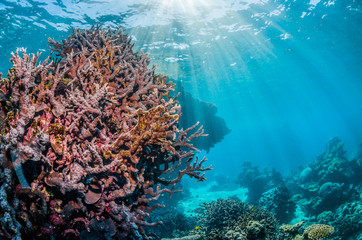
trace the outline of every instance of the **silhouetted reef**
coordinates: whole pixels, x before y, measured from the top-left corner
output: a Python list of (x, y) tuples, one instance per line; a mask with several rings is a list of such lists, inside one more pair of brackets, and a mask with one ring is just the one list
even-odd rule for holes
[(180, 125), (185, 128), (193, 124), (198, 121), (203, 125), (204, 132), (209, 135), (207, 136), (193, 139), (192, 142), (196, 148), (206, 150), (207, 152), (218, 143), (221, 142), (226, 135), (232, 131), (228, 128), (224, 119), (216, 115), (217, 113), (217, 108), (215, 104), (209, 103), (198, 99), (192, 96), (189, 92), (185, 91), (181, 81), (170, 79), (171, 81), (176, 83), (175, 92), (180, 93), (179, 97), (177, 99), (181, 104), (183, 113), (180, 119)]

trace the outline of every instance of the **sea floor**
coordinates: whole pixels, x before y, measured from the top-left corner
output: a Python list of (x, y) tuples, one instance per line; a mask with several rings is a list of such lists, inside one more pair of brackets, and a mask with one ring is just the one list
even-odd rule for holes
[(211, 182), (210, 184), (195, 188), (189, 188), (190, 193), (189, 197), (184, 199), (179, 202), (177, 207), (183, 210), (187, 216), (193, 216), (197, 209), (205, 203), (210, 203), (208, 202), (214, 201), (218, 199), (237, 198), (243, 201), (245, 201), (247, 197), (248, 190), (244, 188), (234, 188), (226, 190), (215, 190), (216, 182)]
[[(236, 187), (225, 190), (219, 189), (215, 189), (215, 186), (218, 186), (216, 181), (208, 183), (210, 184), (194, 188), (193, 187), (189, 188), (189, 196), (179, 201), (177, 207), (180, 210), (187, 216), (195, 216), (197, 209), (205, 203), (209, 203), (218, 199), (237, 198), (242, 201), (246, 202), (247, 198), (248, 190), (245, 188)], [(294, 224), (301, 221), (309, 219), (308, 218), (303, 211), (301, 206), (297, 204), (294, 218), (288, 224)], [(287, 224), (286, 222), (281, 224)]]

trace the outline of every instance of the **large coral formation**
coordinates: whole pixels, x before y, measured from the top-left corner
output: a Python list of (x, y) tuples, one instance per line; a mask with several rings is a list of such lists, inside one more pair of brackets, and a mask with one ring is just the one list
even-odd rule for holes
[(334, 228), (332, 226), (324, 224), (314, 224), (309, 226), (305, 228), (303, 233), (302, 234), (298, 234), (304, 222), (304, 220), (293, 225), (285, 224), (287, 225), (283, 225), (279, 228), (284, 232), (285, 239), (302, 240), (319, 240), (324, 239), (328, 237), (334, 232)]
[[(283, 178), (279, 174), (269, 170), (260, 171), (247, 162), (243, 164), (241, 173), (238, 177), (242, 187), (247, 187), (250, 192), (248, 198), (252, 196), (257, 197), (260, 207), (274, 217), (268, 219), (276, 219), (281, 223), (290, 223), (280, 226), (272, 224), (278, 228), (269, 228), (269, 234), (265, 236), (265, 225), (257, 215), (252, 216), (242, 209), (255, 210), (252, 206), (234, 199), (225, 199), (207, 203), (202, 206), (198, 233), (202, 239), (256, 239), (266, 239), (303, 240), (331, 239), (336, 240), (353, 239), (362, 240), (362, 180), (361, 176), (362, 168), (362, 144), (358, 153), (352, 158), (348, 159), (343, 148), (343, 142), (338, 138), (332, 138), (327, 144), (326, 151), (315, 160), (297, 172)], [(193, 235), (192, 231), (187, 235)], [(244, 216), (243, 219), (237, 216)]]
[(344, 144), (341, 139), (336, 137), (329, 140), (326, 146), (325, 152), (319, 156), (318, 156), (317, 160), (310, 164), (310, 168), (312, 169), (311, 176), (311, 180), (318, 181), (322, 184), (326, 182), (330, 182), (349, 183), (351, 180), (351, 176), (353, 176), (354, 171), (345, 155)]
[(280, 226), (280, 230), (281, 230), (285, 233), (289, 235), (294, 235), (292, 234), (296, 235), (298, 233), (304, 222), (305, 221), (301, 221), (301, 222), (296, 223), (292, 225), (288, 224), (283, 224), (285, 225)]
[(296, 206), (292, 199), (292, 194), (286, 186), (286, 184), (281, 174), (274, 169), (265, 169), (261, 172), (257, 166), (253, 166), (251, 162), (244, 162), (242, 165), (241, 171), (237, 178), (237, 182), (240, 186), (248, 189), (248, 196), (247, 201), (253, 204), (257, 204), (265, 208), (273, 213), (279, 221), (284, 222), (289, 222), (293, 218)]
[(237, 182), (240, 186), (248, 189), (248, 196), (247, 201), (252, 204), (257, 204), (259, 201), (263, 193), (271, 189), (281, 186), (285, 185), (284, 181), (281, 174), (274, 169), (265, 169), (261, 172), (257, 166), (253, 166), (250, 160), (242, 163), (241, 170), (237, 178)]
[[(202, 166), (205, 159), (198, 161), (194, 154), (197, 150), (189, 141), (203, 135), (202, 127), (190, 134), (196, 128), (196, 124), (185, 130), (178, 129), (180, 109), (175, 97), (170, 97), (169, 93), (173, 88), (173, 83), (167, 81), (167, 77), (155, 73), (155, 66), (149, 68), (150, 59), (146, 54), (134, 52), (129, 37), (120, 30), (102, 30), (99, 26), (88, 30), (75, 29), (72, 35), (60, 42), (49, 39), (51, 49), (56, 55), (55, 60), (39, 62), (39, 55), (30, 55), (23, 49), (12, 54), (13, 67), (8, 71), (8, 78), (2, 78), (0, 86), (0, 116), (2, 120), (0, 156), (1, 164), (1, 200), (0, 213), (2, 218), (0, 236), (7, 239), (17, 236), (29, 239), (67, 238), (88, 237), (89, 231), (107, 238), (138, 239), (149, 238), (143, 227), (159, 224), (145, 221), (151, 211), (161, 205), (156, 204), (151, 208), (149, 203), (157, 199), (163, 192), (174, 193), (173, 186), (186, 174), (201, 181), (205, 179), (202, 172), (209, 169)], [(14, 169), (14, 174), (8, 169)]]
[(292, 190), (298, 198), (296, 202), (300, 209), (304, 214), (304, 219), (309, 224), (321, 223), (331, 225), (334, 227), (333, 239), (346, 239), (350, 238), (357, 239), (362, 237), (362, 226), (361, 181), (360, 173), (362, 169), (362, 159), (360, 155), (352, 159), (346, 159), (343, 143), (339, 138), (332, 138), (327, 144), (325, 152), (312, 162), (298, 174), (293, 175), (288, 182)]
[(262, 206), (274, 214), (277, 219), (281, 222), (288, 222), (294, 217), (295, 209), (296, 211), (296, 206), (295, 202), (291, 199), (292, 195), (291, 193), (286, 186), (280, 186), (275, 188), (271, 189), (263, 194), (259, 201), (259, 205)]
[[(361, 211), (362, 207), (361, 200), (362, 193), (361, 188), (362, 157), (361, 150), (353, 159), (349, 159), (345, 156), (344, 143), (336, 137), (327, 142), (326, 151), (297, 173), (287, 176), (285, 181), (278, 173), (271, 174), (272, 170), (262, 172), (247, 162), (242, 166), (242, 171), (238, 177), (238, 181), (242, 187), (247, 187), (249, 191), (248, 196), (248, 200), (257, 200), (260, 205), (275, 214), (277, 219), (282, 223), (287, 223), (293, 218), (295, 213), (296, 217), (293, 221), (305, 221), (308, 225), (319, 224), (325, 224), (334, 226), (333, 239), (345, 239), (350, 238), (357, 239), (362, 237), (362, 216)], [(287, 231), (289, 225), (285, 225), (282, 229), (285, 233), (285, 238), (306, 238), (306, 233), (304, 236), (300, 235), (292, 234)]]
[(362, 239), (362, 203), (361, 199), (351, 203), (347, 203), (340, 206), (334, 213), (331, 211), (326, 211), (318, 215), (317, 218), (318, 222), (328, 224), (332, 224), (335, 228), (335, 235), (348, 237), (349, 236), (354, 236), (355, 239)]

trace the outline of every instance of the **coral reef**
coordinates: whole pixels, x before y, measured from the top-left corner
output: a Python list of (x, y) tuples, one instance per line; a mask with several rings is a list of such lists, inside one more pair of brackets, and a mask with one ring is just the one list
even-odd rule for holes
[(355, 202), (343, 204), (334, 212), (330, 211), (326, 211), (322, 213), (317, 216), (317, 221), (321, 223), (328, 224), (335, 226), (335, 234), (342, 237), (344, 236), (348, 237), (349, 236), (355, 236), (355, 239), (362, 238), (362, 205), (361, 201), (355, 201)]
[(354, 170), (348, 160), (345, 156), (345, 151), (343, 148), (344, 144), (338, 137), (333, 138), (327, 143), (326, 150), (324, 153), (317, 157), (316, 161), (315, 161), (308, 165), (299, 175), (300, 183), (304, 184), (308, 182), (317, 182), (321, 185), (327, 182), (338, 183), (350, 183), (354, 174)]
[(259, 205), (265, 208), (274, 214), (277, 219), (281, 222), (288, 222), (294, 217), (295, 209), (296, 211), (296, 206), (295, 202), (291, 199), (292, 195), (288, 188), (284, 186), (281, 186), (274, 188), (262, 194), (262, 196), (259, 201)]
[(320, 224), (315, 224), (310, 226), (305, 229), (303, 235), (304, 239), (317, 240), (323, 239), (328, 237), (329, 236), (334, 232), (334, 228), (328, 225)]
[(248, 196), (247, 200), (249, 203), (256, 204), (265, 208), (273, 213), (279, 221), (284, 222), (289, 222), (293, 218), (296, 207), (295, 203), (292, 199), (292, 194), (286, 186), (285, 182), (280, 173), (279, 173), (273, 169), (265, 169), (262, 173), (257, 166), (252, 166), (251, 162), (244, 162), (240, 173), (237, 179), (237, 183), (239, 183), (241, 187), (246, 187), (248, 190)]
[(185, 215), (184, 212), (175, 208), (171, 208), (166, 204), (167, 208), (157, 209), (150, 214), (150, 219), (155, 222), (162, 221), (163, 224), (158, 226), (153, 227), (150, 231), (154, 233), (158, 236), (162, 238), (175, 237), (179, 237), (183, 236), (196, 227), (197, 227), (197, 221), (196, 217), (193, 217)]
[[(273, 213), (278, 220), (283, 223), (287, 223), (301, 221), (306, 222), (306, 225), (323, 224), (334, 226), (334, 233), (329, 237), (336, 240), (352, 238), (357, 239), (362, 238), (362, 217), (361, 210), (362, 188), (360, 187), (362, 182), (361, 174), (362, 170), (362, 147), (353, 159), (347, 159), (343, 146), (343, 142), (338, 138), (333, 138), (327, 143), (326, 151), (315, 160), (303, 168), (298, 172), (286, 177), (284, 181), (281, 175), (270, 170), (259, 171), (258, 167), (253, 167), (250, 162), (244, 163), (241, 172), (238, 177), (239, 184), (243, 187), (247, 187), (249, 191), (248, 201), (257, 201), (258, 205), (265, 208)], [(302, 228), (299, 224), (297, 230), (295, 225), (284, 225), (280, 228), (284, 233), (285, 239), (303, 239), (307, 238), (307, 234), (303, 235)], [(308, 239), (313, 239), (310, 235)]]
[(246, 239), (250, 240), (257, 239), (284, 239), (277, 225), (277, 221), (273, 214), (259, 207), (247, 204), (237, 199), (228, 199), (221, 199), (209, 203), (205, 203), (199, 210), (199, 221), (202, 227), (204, 239), (218, 239), (222, 240), (231, 239)]
[(53, 60), (39, 61), (40, 54), (30, 55), (23, 49), (12, 54), (13, 67), (9, 70), (7, 78), (0, 78), (0, 103), (1, 132), (0, 159), (1, 203), (0, 207), (1, 221), (0, 236), (4, 239), (93, 239), (99, 236), (103, 239), (150, 239), (144, 227), (157, 225), (161, 222), (146, 222), (151, 211), (162, 206), (156, 203), (151, 207), (150, 202), (157, 200), (160, 194), (177, 192), (172, 188), (185, 174), (200, 181), (205, 180), (203, 171), (211, 169), (202, 166), (206, 159), (198, 161), (195, 155), (196, 149), (189, 141), (204, 135), (201, 127), (196, 130), (197, 123), (185, 130), (179, 129), (180, 107), (175, 98), (169, 95), (175, 85), (164, 76), (155, 73), (155, 66), (149, 68), (150, 59), (146, 54), (133, 51), (130, 38), (120, 30), (103, 29), (99, 26), (86, 30), (74, 29), (73, 34), (60, 42), (49, 39)]
[(284, 181), (280, 173), (279, 173), (274, 169), (270, 170), (265, 168), (262, 173), (257, 166), (252, 166), (252, 162), (247, 161), (242, 164), (241, 170), (237, 178), (237, 182), (240, 186), (248, 189), (248, 197), (247, 202), (254, 204), (258, 203), (259, 200), (263, 193), (273, 188), (285, 185)]
[(345, 151), (343, 148), (343, 142), (338, 138), (332, 138), (327, 144), (325, 152), (298, 173), (288, 179), (289, 188), (293, 192), (296, 203), (304, 214), (304, 220), (309, 224), (327, 224), (334, 227), (333, 239), (349, 239), (347, 238), (357, 239), (362, 236), (362, 208), (361, 199), (362, 194), (360, 173), (362, 169), (362, 159), (360, 154), (357, 154), (356, 158), (350, 160), (345, 157)]

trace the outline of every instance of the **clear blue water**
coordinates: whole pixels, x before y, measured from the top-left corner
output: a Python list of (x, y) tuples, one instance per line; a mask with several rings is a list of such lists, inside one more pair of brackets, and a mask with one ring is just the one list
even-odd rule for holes
[(323, 151), (328, 139), (337, 135), (345, 142), (346, 148), (351, 155), (362, 139), (362, 65), (361, 2), (348, 0), (274, 1), (258, 0), (235, 1), (229, 0), (174, 0), (132, 1), (110, 0), (105, 1), (55, 0), (0, 0), (0, 71), (5, 73), (10, 66), (10, 53), (18, 47), (28, 47), (28, 52), (47, 51), (47, 38), (52, 37), (58, 40), (67, 36), (73, 27), (88, 28), (93, 24), (100, 23), (110, 27), (122, 26), (133, 38), (135, 47), (151, 54), (153, 61), (158, 67), (158, 71), (171, 77), (182, 81), (186, 90), (202, 100), (214, 103), (218, 108), (217, 115), (223, 118), (232, 132), (206, 155), (215, 170), (208, 176), (218, 173), (236, 176), (242, 161), (249, 160), (262, 167), (273, 167), (285, 172), (312, 160)]

